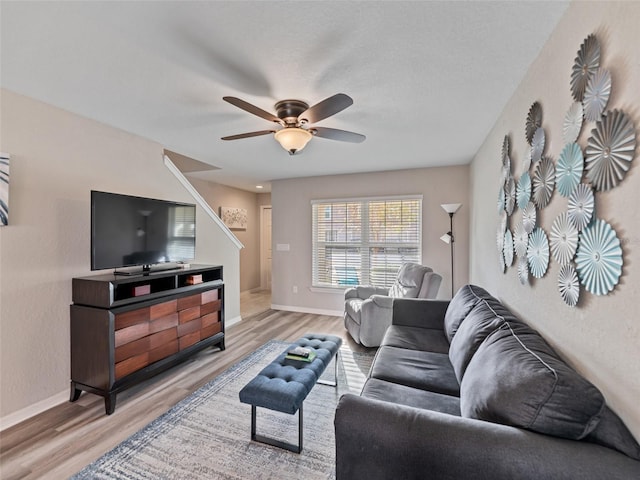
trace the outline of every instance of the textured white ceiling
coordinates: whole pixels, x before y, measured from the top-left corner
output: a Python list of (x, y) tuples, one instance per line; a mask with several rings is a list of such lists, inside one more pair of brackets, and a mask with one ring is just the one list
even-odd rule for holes
[[(332, 2), (150, 1), (110, 2), (1, 2), (0, 7), (0, 80), (2, 87), (162, 143), (168, 149), (221, 168), (201, 175), (206, 179), (254, 191), (254, 186), (274, 179), (469, 163), (569, 4), (563, 1)], [(221, 136), (271, 128), (272, 124), (222, 101), (224, 95), (236, 96), (273, 113), (275, 101), (293, 97), (313, 104), (340, 91), (353, 97), (354, 105), (317, 125), (354, 131), (368, 136), (362, 145), (314, 138), (300, 155), (290, 156), (269, 136), (224, 142)]]

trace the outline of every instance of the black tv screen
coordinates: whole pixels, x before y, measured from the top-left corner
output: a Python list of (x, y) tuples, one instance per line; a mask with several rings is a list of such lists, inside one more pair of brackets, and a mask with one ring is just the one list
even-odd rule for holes
[(143, 266), (146, 271), (153, 264), (188, 261), (195, 258), (195, 205), (105, 192), (91, 191), (91, 270), (96, 270), (134, 266)]

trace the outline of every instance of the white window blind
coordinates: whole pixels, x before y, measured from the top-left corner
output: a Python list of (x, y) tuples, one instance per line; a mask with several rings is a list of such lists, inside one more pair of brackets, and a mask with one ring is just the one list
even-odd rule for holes
[(190, 259), (194, 257), (195, 234), (195, 219), (196, 209), (192, 206), (173, 206), (169, 211), (170, 218), (169, 225), (170, 230), (168, 235), (169, 239), (167, 255), (169, 259)]
[(422, 196), (388, 197), (369, 199), (325, 200), (312, 201), (313, 244), (312, 267), (312, 286), (323, 287), (340, 287), (359, 284), (382, 286), (390, 286), (396, 278), (399, 267), (407, 261), (421, 263), (421, 240)]

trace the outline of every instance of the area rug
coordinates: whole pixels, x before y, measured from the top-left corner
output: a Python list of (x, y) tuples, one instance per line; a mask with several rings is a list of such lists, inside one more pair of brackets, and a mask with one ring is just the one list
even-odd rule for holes
[[(250, 440), (250, 406), (239, 402), (238, 394), (241, 388), (288, 346), (288, 343), (272, 340), (177, 404), (170, 410), (74, 476), (73, 480), (96, 479), (141, 480), (154, 479), (335, 479), (335, 444), (333, 422), (336, 404), (341, 395), (348, 392), (360, 393), (373, 359), (373, 353), (353, 353), (345, 344), (341, 347), (338, 365), (338, 388), (317, 384), (304, 402), (304, 448), (300, 455)], [(297, 415), (290, 415), (259, 408), (257, 420), (258, 432), (288, 441), (297, 442)], [(334, 377), (333, 362), (326, 370), (323, 377)]]

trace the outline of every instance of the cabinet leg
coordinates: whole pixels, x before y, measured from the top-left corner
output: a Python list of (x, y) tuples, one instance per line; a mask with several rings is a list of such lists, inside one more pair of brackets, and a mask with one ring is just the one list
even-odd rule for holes
[(225, 350), (225, 344), (224, 340), (222, 340), (219, 345), (220, 350), (223, 351)]
[(78, 400), (82, 392), (83, 391), (77, 388), (76, 387), (75, 382), (71, 382), (70, 391), (70, 402), (74, 402)]
[(105, 397), (105, 411), (107, 415), (111, 415), (115, 410), (116, 402), (116, 395), (117, 394), (113, 393), (111, 394), (107, 394)]

